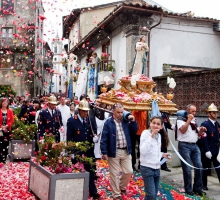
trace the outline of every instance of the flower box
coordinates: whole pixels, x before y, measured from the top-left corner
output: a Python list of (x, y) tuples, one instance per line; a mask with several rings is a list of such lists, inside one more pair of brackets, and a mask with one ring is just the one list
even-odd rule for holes
[(32, 155), (33, 156), (34, 156), (35, 144), (35, 140), (30, 141), (32, 142), (27, 143), (23, 140), (11, 140), (9, 144), (9, 152), (10, 162), (13, 162), (15, 158), (16, 159), (30, 159)]
[(44, 200), (62, 200), (60, 199), (67, 200), (87, 200), (88, 198), (89, 173), (88, 172), (80, 173), (66, 173), (54, 174), (50, 172), (43, 167), (39, 165), (38, 165), (32, 161), (30, 161), (29, 176), (28, 187), (30, 191), (36, 195), (39, 199)]

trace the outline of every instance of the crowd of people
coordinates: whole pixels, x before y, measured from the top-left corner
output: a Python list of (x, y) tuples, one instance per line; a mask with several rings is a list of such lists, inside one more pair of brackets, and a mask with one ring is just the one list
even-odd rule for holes
[[(11, 131), (14, 120), (13, 113), (14, 108), (20, 107), (19, 119), (28, 124), (34, 124), (38, 127), (35, 139), (39, 140), (43, 139), (45, 133), (51, 133), (56, 137), (56, 142), (65, 141), (82, 142), (86, 141), (95, 145), (86, 152), (86, 156), (93, 157), (94, 161), (98, 159), (108, 160), (109, 167), (110, 181), (112, 193), (114, 199), (122, 199), (122, 195), (126, 195), (126, 188), (134, 170), (139, 170), (141, 172), (144, 182), (146, 195), (144, 200), (156, 200), (158, 191), (160, 175), (160, 168), (170, 172), (165, 163), (161, 163), (162, 158), (169, 159), (173, 157), (167, 151), (167, 147), (169, 143), (169, 137), (175, 137), (178, 141), (178, 148), (181, 159), (185, 192), (189, 195), (197, 195), (202, 196), (206, 194), (203, 190), (208, 190), (207, 180), (212, 162), (220, 181), (220, 168), (216, 168), (220, 165), (219, 146), (219, 135), (220, 127), (217, 121), (218, 108), (212, 103), (206, 111), (209, 118), (198, 127), (196, 119), (196, 105), (188, 105), (185, 111), (177, 111), (177, 123), (173, 126), (169, 120), (169, 113), (163, 113), (159, 116), (151, 116), (147, 124), (148, 117), (147, 112), (135, 113), (126, 111), (121, 103), (117, 103), (111, 106), (96, 101), (92, 102), (87, 94), (82, 94), (79, 99), (75, 97), (71, 100), (62, 96), (59, 99), (54, 95), (37, 99), (29, 100), (18, 98), (17, 102), (13, 102), (6, 98), (0, 99), (0, 162), (5, 162), (7, 158)], [(95, 182), (99, 178), (91, 165), (85, 165), (85, 169), (90, 172), (89, 187), (90, 196), (94, 199), (100, 198)], [(194, 182), (192, 186), (191, 168), (194, 168), (195, 174)], [(173, 135), (167, 135), (167, 129), (173, 129)], [(136, 156), (139, 158), (138, 169), (136, 169)], [(137, 116), (144, 114), (145, 118)], [(138, 152), (136, 147), (138, 144)], [(135, 160), (131, 158), (135, 156)], [(120, 177), (120, 170), (122, 173)]]

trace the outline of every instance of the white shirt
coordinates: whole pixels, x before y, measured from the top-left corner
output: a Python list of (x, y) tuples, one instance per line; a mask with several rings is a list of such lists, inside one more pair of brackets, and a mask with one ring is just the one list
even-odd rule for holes
[[(198, 135), (194, 129), (193, 131), (191, 125), (189, 125), (187, 130), (184, 134), (179, 130), (186, 122), (182, 120), (177, 120), (177, 140), (183, 142), (196, 143), (198, 139)], [(191, 123), (192, 121), (192, 123), (196, 121), (192, 120)]]
[(156, 137), (152, 138), (151, 135), (153, 134), (149, 131), (151, 130), (144, 130), (141, 135), (140, 142), (140, 163), (142, 166), (149, 167), (153, 169), (159, 169), (160, 167), (160, 160), (163, 154), (161, 151), (161, 136), (159, 133), (154, 136)]
[(213, 120), (209, 118), (209, 119), (213, 124), (215, 127), (215, 122), (217, 121), (213, 121)]
[(53, 114), (56, 113), (52, 110), (48, 108), (48, 110), (51, 116), (53, 117)]
[(62, 118), (63, 126), (66, 126), (67, 122), (67, 121), (71, 116), (70, 112), (70, 108), (66, 105), (61, 105), (61, 104), (56, 107), (60, 110)]

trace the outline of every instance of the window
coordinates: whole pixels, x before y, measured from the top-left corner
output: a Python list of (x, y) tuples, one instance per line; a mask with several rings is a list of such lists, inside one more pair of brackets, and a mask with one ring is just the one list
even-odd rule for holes
[(57, 58), (54, 58), (54, 61), (57, 61)]
[(54, 48), (54, 53), (57, 53), (57, 44)]
[(106, 43), (102, 45), (102, 52), (109, 54), (110, 52), (109, 45), (110, 47), (110, 41), (106, 42)]
[(1, 8), (4, 15), (11, 14), (13, 11), (14, 13), (14, 0), (2, 0), (1, 3)]
[(11, 27), (4, 27), (6, 28), (2, 28), (2, 38), (13, 38), (13, 28)]

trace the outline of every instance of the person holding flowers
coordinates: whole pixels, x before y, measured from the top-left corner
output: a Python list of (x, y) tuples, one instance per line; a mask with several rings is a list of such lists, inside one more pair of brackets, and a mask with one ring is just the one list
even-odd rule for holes
[(4, 98), (0, 100), (0, 162), (1, 162), (5, 163), (7, 158), (8, 152), (9, 142), (10, 140), (11, 128), (14, 122), (14, 118), (12, 110), (9, 109), (9, 100), (6, 98)]

